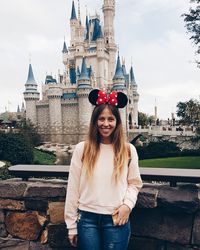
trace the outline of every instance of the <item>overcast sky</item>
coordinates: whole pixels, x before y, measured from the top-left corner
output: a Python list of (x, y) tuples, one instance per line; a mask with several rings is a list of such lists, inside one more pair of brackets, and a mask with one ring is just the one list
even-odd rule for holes
[[(189, 0), (116, 0), (115, 33), (116, 42), (119, 46), (121, 56), (125, 57), (126, 61), (126, 69), (129, 70), (132, 58), (134, 72), (140, 96), (139, 105), (139, 110), (150, 115), (154, 113), (155, 99), (158, 107), (158, 116), (162, 119), (166, 119), (171, 116), (171, 112), (176, 112), (176, 105), (178, 101), (185, 101), (191, 98), (199, 99), (200, 93), (200, 69), (197, 68), (194, 62), (195, 58), (194, 54), (195, 48), (191, 43), (187, 34), (181, 14), (187, 12), (189, 8)], [(62, 49), (64, 36), (68, 47), (70, 38), (69, 33), (69, 21), (71, 10), (71, 0), (0, 0), (0, 84), (1, 88), (0, 95), (0, 112), (4, 112), (6, 107), (11, 111), (16, 111), (18, 103), (21, 106), (23, 99), (24, 86), (27, 79), (29, 60), (31, 54), (31, 61), (35, 78), (38, 84), (38, 90), (41, 91), (41, 85), (44, 81), (46, 73), (51, 73), (56, 76), (59, 68), (62, 72), (64, 68), (62, 62)], [(94, 14), (95, 10), (102, 16), (101, 9), (103, 0), (80, 0), (81, 8), (82, 23), (85, 23), (86, 4), (90, 15)], [(74, 1), (77, 8), (77, 0)]]

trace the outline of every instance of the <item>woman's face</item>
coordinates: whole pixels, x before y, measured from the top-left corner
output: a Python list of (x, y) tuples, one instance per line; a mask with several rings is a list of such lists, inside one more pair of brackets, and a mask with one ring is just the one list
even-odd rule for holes
[(115, 129), (116, 127), (116, 119), (115, 117), (110, 110), (109, 110), (107, 106), (101, 113), (98, 118), (97, 123), (98, 130), (100, 134), (101, 138), (101, 142), (105, 144), (107, 144), (111, 143), (111, 135)]

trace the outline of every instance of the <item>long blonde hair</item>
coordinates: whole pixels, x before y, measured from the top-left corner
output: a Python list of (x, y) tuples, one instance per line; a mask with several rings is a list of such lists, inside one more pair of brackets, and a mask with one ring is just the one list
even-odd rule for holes
[(100, 132), (99, 134), (97, 123), (99, 116), (106, 107), (112, 112), (116, 119), (116, 127), (111, 136), (111, 142), (113, 146), (114, 154), (114, 164), (113, 179), (116, 184), (119, 180), (122, 174), (125, 163), (128, 162), (128, 152), (126, 143), (122, 126), (122, 123), (119, 111), (117, 108), (108, 104), (102, 104), (95, 107), (92, 114), (89, 128), (88, 137), (85, 143), (83, 155), (83, 165), (86, 171), (86, 174), (89, 180), (91, 180), (94, 172), (95, 164), (99, 156), (101, 139)]

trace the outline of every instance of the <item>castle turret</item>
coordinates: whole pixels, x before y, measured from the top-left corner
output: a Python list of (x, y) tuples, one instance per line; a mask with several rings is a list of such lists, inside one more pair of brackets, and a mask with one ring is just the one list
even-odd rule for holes
[(56, 142), (58, 141), (62, 142), (62, 117), (61, 102), (61, 98), (63, 94), (62, 89), (59, 85), (55, 84), (52, 84), (49, 88), (47, 92), (47, 95), (49, 103), (50, 127), (51, 140), (52, 142)]
[(79, 78), (78, 79), (78, 85), (77, 94), (78, 98), (79, 116), (79, 129), (80, 133), (79, 134), (80, 136), (79, 141), (84, 139), (84, 138), (88, 131), (90, 118), (92, 109), (91, 105), (88, 100), (88, 96), (92, 88), (90, 83), (90, 79), (88, 73), (86, 65), (85, 58), (83, 58), (82, 62), (81, 73)]
[(117, 90), (122, 91), (125, 89), (125, 79), (122, 68), (120, 59), (119, 54), (118, 52), (118, 54), (117, 63), (114, 77), (113, 78), (113, 90)]
[(104, 16), (104, 39), (105, 45), (107, 49), (109, 52), (109, 59), (108, 66), (109, 64), (108, 71), (108, 77), (109, 75), (108, 84), (111, 85), (112, 83), (112, 79), (114, 75), (115, 65), (116, 54), (117, 50), (117, 46), (115, 43), (114, 25), (115, 9), (115, 0), (104, 0), (104, 3), (102, 8)]
[[(125, 77), (124, 77), (122, 68), (120, 60), (119, 53), (118, 54), (117, 63), (114, 77), (113, 78), (113, 85), (112, 90), (123, 92), (126, 94), (127, 94), (127, 92), (125, 88)], [(120, 112), (122, 120), (123, 127), (127, 130), (128, 119), (126, 115), (127, 113), (125, 108), (123, 109), (121, 109)]]
[(131, 108), (132, 125), (138, 125), (138, 109), (139, 95), (137, 91), (137, 86), (134, 75), (133, 68), (131, 65), (130, 74), (130, 89), (129, 87), (130, 95), (132, 100), (130, 100), (129, 104)]
[(29, 64), (28, 77), (25, 86), (24, 97), (26, 104), (26, 120), (30, 120), (34, 125), (37, 125), (37, 116), (36, 107), (36, 103), (39, 99), (39, 93), (37, 90), (37, 84), (34, 77), (33, 73), (32, 66), (33, 65)]
[(104, 31), (105, 43), (108, 44), (113, 44), (115, 43), (114, 34), (114, 26), (115, 8), (115, 0), (104, 0), (103, 8), (104, 20)]
[(79, 25), (79, 22), (77, 18), (76, 13), (74, 2), (74, 0), (72, 2), (71, 16), (70, 21), (71, 40), (71, 45), (73, 48), (75, 44), (74, 44), (77, 38), (77, 36), (76, 31)]

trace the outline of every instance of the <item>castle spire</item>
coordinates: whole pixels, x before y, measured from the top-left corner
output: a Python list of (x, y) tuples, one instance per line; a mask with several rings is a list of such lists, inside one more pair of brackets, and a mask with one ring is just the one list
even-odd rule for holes
[(33, 65), (29, 64), (28, 76), (27, 79), (26, 84), (33, 83), (35, 83), (36, 85), (36, 83), (33, 73), (32, 66)]
[(130, 79), (132, 84), (135, 84), (135, 82), (136, 84), (133, 70), (133, 66), (131, 64), (130, 75)]
[(68, 53), (67, 47), (65, 41), (64, 41), (62, 53)]
[(88, 72), (87, 69), (85, 59), (85, 57), (83, 57), (82, 65), (81, 72), (79, 79), (80, 80), (89, 80)]
[(86, 23), (85, 21), (86, 29), (86, 35), (85, 39), (88, 40), (89, 38), (89, 25), (88, 16), (86, 12)]
[(118, 51), (118, 55), (116, 69), (115, 74), (113, 80), (121, 79), (125, 79), (124, 78), (123, 72), (120, 59), (119, 53)]
[(76, 14), (74, 2), (74, 0), (72, 2), (72, 5), (71, 16), (70, 20), (77, 19)]

